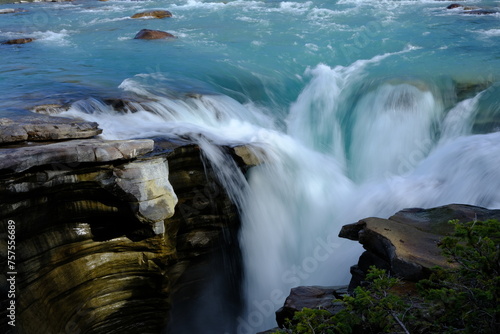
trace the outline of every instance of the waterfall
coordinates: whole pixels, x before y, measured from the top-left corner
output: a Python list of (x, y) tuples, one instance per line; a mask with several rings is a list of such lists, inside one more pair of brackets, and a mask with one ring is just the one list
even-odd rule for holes
[(448, 113), (442, 124), (441, 144), (449, 141), (457, 137), (470, 134), (472, 129), (472, 122), (476, 112), (479, 100), (484, 93), (484, 90), (475, 96), (464, 100), (455, 105)]
[[(362, 250), (360, 245), (337, 237), (341, 226), (369, 216), (386, 217), (401, 209), (409, 207), (430, 207), (454, 202), (500, 208), (499, 181), (500, 134), (470, 135), (470, 124), (474, 116), (474, 107), (479, 96), (459, 103), (446, 114), (436, 87), (418, 80), (382, 80), (369, 84), (360, 84), (367, 78), (366, 69), (385, 59), (415, 49), (410, 47), (402, 51), (355, 62), (349, 66), (332, 68), (323, 64), (305, 71), (311, 79), (291, 106), (287, 121), (287, 133), (275, 127), (276, 121), (263, 108), (251, 103), (242, 104), (226, 96), (197, 87), (193, 90), (203, 92), (194, 94), (188, 89), (172, 89), (160, 75), (140, 75), (126, 80), (119, 87), (136, 98), (120, 113), (108, 105), (93, 99), (77, 102), (64, 116), (78, 117), (98, 122), (104, 130), (104, 137), (111, 139), (163, 136), (186, 138), (197, 142), (241, 213), (242, 226), (239, 238), (244, 264), (244, 291), (247, 309), (237, 320), (237, 334), (252, 333), (275, 326), (274, 313), (283, 303), (291, 287), (299, 285), (345, 285), (350, 277), (349, 266), (355, 264)], [(245, 178), (218, 145), (235, 145), (243, 143), (260, 148), (254, 152), (264, 163), (251, 169)]]
[(418, 162), (425, 157), (434, 143), (435, 127), (442, 112), (442, 108), (431, 92), (425, 86), (423, 89), (407, 83), (400, 84), (383, 84), (362, 97), (353, 111), (355, 119), (350, 146), (351, 175), (358, 183), (376, 179), (392, 174), (402, 174), (414, 168)]

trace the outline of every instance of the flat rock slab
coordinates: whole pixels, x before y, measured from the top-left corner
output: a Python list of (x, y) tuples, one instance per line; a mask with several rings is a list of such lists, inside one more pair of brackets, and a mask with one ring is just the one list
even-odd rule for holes
[(106, 141), (98, 139), (87, 139), (85, 140), (75, 140), (49, 144), (45, 145), (25, 146), (18, 148), (0, 148), (0, 172), (21, 172), (34, 167), (54, 164), (54, 166), (60, 166), (65, 164), (69, 167), (74, 168), (81, 163), (101, 163), (122, 160), (132, 159), (145, 154), (151, 152), (154, 144), (153, 140), (146, 139), (136, 140), (128, 140)]
[(55, 140), (72, 139), (91, 138), (103, 132), (98, 128), (98, 124), (94, 122), (81, 121), (72, 119), (39, 115), (26, 116), (11, 118), (0, 118), (0, 144), (12, 143), (26, 141), (44, 141)]
[(372, 257), (380, 259), (388, 264), (391, 272), (397, 276), (407, 280), (414, 281), (425, 278), (434, 266), (451, 267), (455, 265), (449, 262), (443, 255), (438, 245), (441, 239), (453, 233), (453, 226), (448, 222), (455, 219), (464, 222), (476, 220), (500, 219), (500, 210), (493, 210), (469, 205), (451, 204), (445, 206), (429, 209), (422, 209), (418, 208), (402, 210), (388, 219), (384, 219), (372, 217), (363, 219), (356, 223), (343, 226), (338, 236), (360, 242)]

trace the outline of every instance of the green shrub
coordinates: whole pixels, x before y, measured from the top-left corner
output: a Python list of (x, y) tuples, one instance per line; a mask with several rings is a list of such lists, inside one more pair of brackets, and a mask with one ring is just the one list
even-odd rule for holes
[(387, 274), (384, 270), (371, 267), (367, 276), (367, 286), (355, 288), (353, 295), (335, 301), (343, 303), (344, 309), (333, 316), (326, 310), (305, 309), (295, 314), (293, 319), (288, 321), (287, 328), (275, 333), (312, 334), (428, 333), (457, 333), (496, 334), (500, 332), (500, 224), (496, 219), (482, 222), (478, 221), (463, 224), (456, 221), (450, 221), (455, 227), (455, 235), (443, 239), (439, 246), (452, 263), (457, 264), (455, 269), (434, 268), (433, 273), (429, 279), (418, 282), (415, 293), (403, 293), (395, 291), (405, 291), (404, 282)]

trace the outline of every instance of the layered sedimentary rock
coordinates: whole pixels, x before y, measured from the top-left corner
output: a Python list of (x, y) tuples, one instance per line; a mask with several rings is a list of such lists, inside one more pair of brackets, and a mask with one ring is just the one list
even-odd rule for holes
[(374, 217), (363, 219), (356, 223), (343, 226), (339, 236), (360, 242), (366, 250), (360, 257), (358, 264), (351, 268), (352, 278), (350, 285), (351, 289), (359, 285), (364, 278), (368, 269), (372, 265), (388, 270), (392, 274), (408, 281), (417, 281), (428, 276), (434, 266), (448, 267), (453, 266), (443, 255), (438, 245), (440, 240), (453, 232), (453, 226), (448, 222), (455, 219), (464, 222), (476, 220), (500, 219), (500, 210), (490, 210), (479, 207), (467, 205), (453, 204), (430, 209), (415, 208), (402, 210), (387, 219), (374, 218)]
[(0, 136), (0, 144), (28, 141), (43, 141), (69, 139), (86, 138), (91, 138), (103, 132), (98, 127), (97, 123), (64, 118), (55, 118), (47, 116), (37, 115), (32, 116), (25, 116), (17, 118), (0, 118), (0, 125), (1, 129)]
[[(202, 161), (199, 146), (149, 140), (107, 141), (95, 139), (17, 144), (0, 147), (0, 230), (2, 251), (6, 250), (8, 221), (15, 223), (15, 267), (9, 271), (16, 271), (16, 333), (161, 333), (169, 321), (179, 327), (179, 322), (193, 320), (179, 318), (187, 308), (202, 303), (202, 293), (217, 284), (224, 287), (224, 301), (237, 313), (239, 304), (240, 255), (236, 237), (239, 226), (238, 212), (216, 179), (210, 166)], [(7, 325), (7, 300), (2, 300), (0, 331), (15, 329)], [(243, 166), (244, 162), (228, 148), (227, 153)], [(1, 254), (2, 268), (7, 266), (7, 254)], [(225, 272), (225, 267), (235, 272)]]

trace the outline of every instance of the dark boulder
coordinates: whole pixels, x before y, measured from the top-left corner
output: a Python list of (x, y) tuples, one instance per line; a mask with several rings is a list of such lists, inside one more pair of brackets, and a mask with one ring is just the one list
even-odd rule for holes
[(5, 41), (0, 44), (6, 45), (23, 44), (29, 43), (34, 41), (36, 39), (32, 38), (22, 38), (18, 39), (14, 39)]
[(156, 30), (143, 29), (137, 33), (134, 38), (135, 39), (144, 39), (148, 40), (159, 39), (176, 38), (175, 36), (167, 32)]
[(315, 309), (321, 309), (329, 311), (333, 314), (342, 309), (342, 307), (339, 303), (335, 303), (334, 300), (339, 299), (348, 292), (345, 287), (332, 287), (310, 286), (300, 286), (291, 289), (290, 295), (286, 299), (283, 307), (281, 307), (276, 313), (276, 320), (279, 327), (284, 328), (287, 319), (292, 319), (295, 313), (304, 309), (304, 308)]
[(476, 15), (486, 15), (498, 13), (498, 11), (492, 10), (483, 9), (479, 7), (473, 6), (466, 6), (459, 4), (455, 3), (445, 7), (448, 9), (453, 9), (460, 8), (462, 9), (461, 14)]
[(338, 236), (349, 239), (359, 241), (367, 251), (361, 255), (357, 265), (351, 268), (352, 277), (349, 290), (353, 289), (363, 281), (368, 268), (372, 265), (387, 270), (393, 275), (408, 281), (417, 281), (428, 276), (434, 266), (447, 268), (456, 266), (444, 257), (438, 245), (442, 238), (453, 233), (453, 227), (448, 221), (457, 219), (462, 222), (477, 220), (500, 219), (500, 210), (489, 210), (484, 208), (468, 205), (452, 204), (432, 209), (422, 209), (418, 208), (402, 210), (387, 219), (375, 218), (365, 218), (356, 223), (343, 226)]

